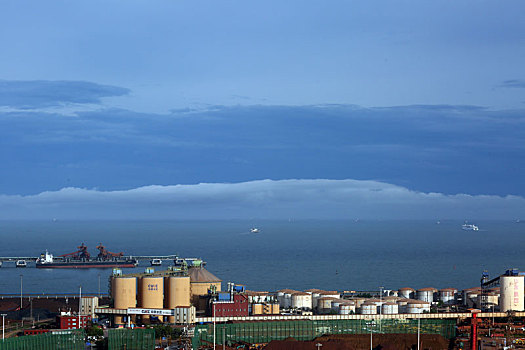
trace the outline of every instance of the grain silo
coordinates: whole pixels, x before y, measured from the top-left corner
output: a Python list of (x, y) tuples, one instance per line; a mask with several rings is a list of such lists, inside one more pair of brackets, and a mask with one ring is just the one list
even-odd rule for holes
[[(140, 289), (139, 287), (140, 295), (140, 305), (142, 308), (157, 309), (163, 309), (164, 303), (164, 278), (161, 276), (143, 276), (140, 280)], [(146, 323), (151, 320), (149, 315), (143, 315), (142, 318), (143, 323)], [(159, 316), (159, 320), (162, 321), (162, 316)]]
[[(111, 282), (111, 292), (114, 303), (114, 309), (123, 309), (132, 308), (136, 307), (137, 303), (136, 299), (137, 293), (137, 279), (134, 277), (127, 277), (113, 276)], [(115, 325), (120, 325), (124, 324), (122, 316), (115, 316), (114, 321)]]
[(202, 267), (192, 267), (188, 269), (188, 275), (190, 278), (191, 300), (194, 306), (198, 306), (199, 296), (207, 295), (209, 290), (213, 288), (218, 292), (221, 291), (221, 280), (208, 271)]
[[(190, 277), (184, 276), (169, 276), (164, 279), (165, 287), (165, 306), (169, 309), (173, 309), (179, 307), (187, 307), (191, 306), (191, 298)], [(169, 320), (170, 323), (175, 323), (175, 317), (170, 315)]]
[(501, 312), (514, 311), (524, 311), (524, 278), (525, 276), (521, 275), (509, 276), (505, 275), (500, 277), (500, 292), (499, 307)]

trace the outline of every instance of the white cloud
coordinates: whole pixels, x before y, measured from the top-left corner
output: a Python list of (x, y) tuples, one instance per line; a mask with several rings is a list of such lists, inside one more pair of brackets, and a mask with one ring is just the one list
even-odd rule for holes
[(351, 219), (355, 218), (370, 219), (442, 219), (446, 218), (463, 219), (511, 219), (520, 217), (525, 210), (525, 198), (517, 196), (470, 195), (466, 194), (447, 195), (439, 193), (425, 193), (413, 191), (406, 188), (378, 181), (340, 180), (265, 180), (235, 183), (203, 183), (194, 185), (148, 186), (122, 191), (102, 191), (94, 189), (69, 188), (27, 196), (0, 195), (0, 219), (221, 219), (242, 218), (294, 219)]

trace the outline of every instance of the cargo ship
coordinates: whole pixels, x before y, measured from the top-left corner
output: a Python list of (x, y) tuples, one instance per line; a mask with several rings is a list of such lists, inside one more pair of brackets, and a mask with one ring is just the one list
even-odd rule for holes
[(87, 251), (87, 247), (82, 243), (76, 252), (66, 254), (55, 257), (46, 250), (40, 257), (36, 259), (36, 268), (110, 268), (115, 267), (128, 268), (136, 267), (138, 264), (138, 260), (130, 257), (124, 257), (123, 253), (114, 253), (107, 251), (101, 243), (96, 247), (99, 251), (99, 253), (95, 258), (91, 258), (91, 254)]

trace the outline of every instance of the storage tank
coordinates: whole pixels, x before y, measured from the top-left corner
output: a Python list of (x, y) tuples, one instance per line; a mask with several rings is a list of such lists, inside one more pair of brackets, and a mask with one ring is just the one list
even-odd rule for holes
[(505, 275), (500, 277), (500, 292), (499, 307), (501, 312), (514, 311), (524, 311), (524, 276), (520, 275), (516, 276), (507, 276)]
[[(166, 287), (165, 300), (165, 304), (166, 308), (170, 309), (174, 309), (178, 307), (187, 307), (191, 306), (190, 297), (190, 278), (187, 276), (170, 276), (166, 277), (164, 282)], [(169, 316), (169, 323), (175, 323), (175, 316)]]
[(417, 300), (412, 300), (407, 303), (406, 309), (407, 313), (412, 314), (420, 314), (426, 312), (430, 312), (430, 303), (425, 301)]
[(386, 302), (381, 306), (382, 314), (390, 315), (393, 314), (398, 314), (398, 304), (394, 302)]
[(291, 296), (291, 304), (292, 308), (312, 309), (312, 296), (309, 294), (305, 292), (293, 292)]
[(280, 307), (283, 307), (284, 303), (284, 292), (282, 291), (277, 291), (277, 300), (279, 303)]
[[(112, 277), (112, 286), (111, 291), (115, 309), (122, 309), (133, 308), (137, 306), (137, 279), (134, 277)], [(117, 325), (124, 325), (123, 316), (114, 316), (114, 323)]]
[(419, 300), (432, 303), (434, 300), (434, 294), (437, 290), (435, 288), (430, 287), (426, 288), (418, 289), (416, 293), (416, 299)]
[(403, 298), (408, 299), (410, 299), (414, 297), (414, 293), (415, 291), (414, 289), (409, 287), (404, 287), (406, 288), (400, 288), (398, 292), (399, 292), (398, 295)]
[(332, 301), (331, 310), (334, 312), (338, 313), (340, 308), (340, 306), (344, 301), (345, 300), (337, 299)]
[(355, 305), (356, 309), (362, 307), (360, 306), (368, 300), (368, 298), (360, 297), (354, 297), (349, 300), (351, 300), (355, 302)]
[(292, 305), (292, 291), (288, 291), (284, 293), (284, 297), (283, 308), (286, 309), (290, 308)]
[(264, 313), (263, 310), (263, 304), (257, 303), (256, 304), (252, 304), (252, 315), (262, 315)]
[(377, 307), (376, 303), (372, 302), (366, 302), (361, 305), (361, 314), (369, 315), (373, 314), (377, 314)]
[(439, 291), (439, 298), (444, 305), (449, 305), (454, 304), (455, 299), (455, 295), (457, 292), (457, 290), (453, 288), (444, 288)]
[[(140, 305), (142, 308), (163, 309), (164, 303), (164, 278), (162, 277), (145, 276), (141, 278), (140, 287)], [(148, 323), (150, 320), (150, 315), (143, 315), (142, 319), (144, 323)], [(159, 320), (162, 321), (162, 316), (159, 316)]]
[(398, 306), (398, 313), (407, 313), (407, 306), (409, 299), (407, 299), (401, 298), (403, 299), (398, 299), (396, 302)]
[(311, 294), (312, 298), (312, 308), (317, 308), (317, 301), (320, 296), (319, 292), (322, 290), (316, 289), (309, 289), (304, 292)]
[(338, 312), (341, 315), (347, 315), (355, 313), (355, 303), (351, 302), (347, 302), (340, 304)]
[(194, 306), (198, 307), (199, 296), (207, 295), (209, 289), (214, 288), (217, 292), (221, 291), (221, 280), (208, 271), (202, 267), (190, 267), (188, 270), (188, 276), (190, 277), (191, 295), (191, 300)]
[(334, 299), (330, 297), (322, 297), (318, 299), (318, 303), (317, 308), (318, 312), (323, 314), (330, 313), (332, 307), (332, 303)]

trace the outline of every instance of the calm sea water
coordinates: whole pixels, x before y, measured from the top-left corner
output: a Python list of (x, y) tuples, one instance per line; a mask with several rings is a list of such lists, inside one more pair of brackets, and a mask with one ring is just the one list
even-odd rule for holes
[[(249, 289), (270, 291), (285, 288), (301, 289), (316, 288), (334, 290), (377, 290), (380, 285), (390, 290), (406, 286), (417, 288), (432, 286), (438, 288), (450, 287), (463, 288), (478, 286), (482, 270), (488, 270), (491, 276), (503, 273), (505, 269), (516, 267), (525, 270), (525, 224), (511, 222), (477, 221), (481, 231), (462, 231), (460, 221), (443, 221), (439, 224), (430, 221), (268, 221), (132, 222), (94, 222), (72, 221), (42, 222), (5, 222), (0, 222), (0, 256), (37, 256), (46, 249), (56, 255), (72, 252), (84, 241), (92, 254), (97, 254), (96, 246), (100, 241), (111, 251), (134, 255), (175, 254), (185, 257), (201, 257), (208, 263), (207, 268), (223, 280), (246, 284)], [(48, 293), (77, 292), (80, 284), (85, 292), (98, 292), (99, 278), (102, 292), (107, 292), (107, 280), (112, 269), (60, 270), (38, 270), (34, 268), (16, 269), (13, 264), (6, 263), (0, 270), (0, 293), (20, 293), (20, 275), (23, 275), (23, 293)], [(249, 234), (249, 228), (255, 225), (261, 229), (260, 234)], [(143, 270), (144, 266), (124, 271)]]

